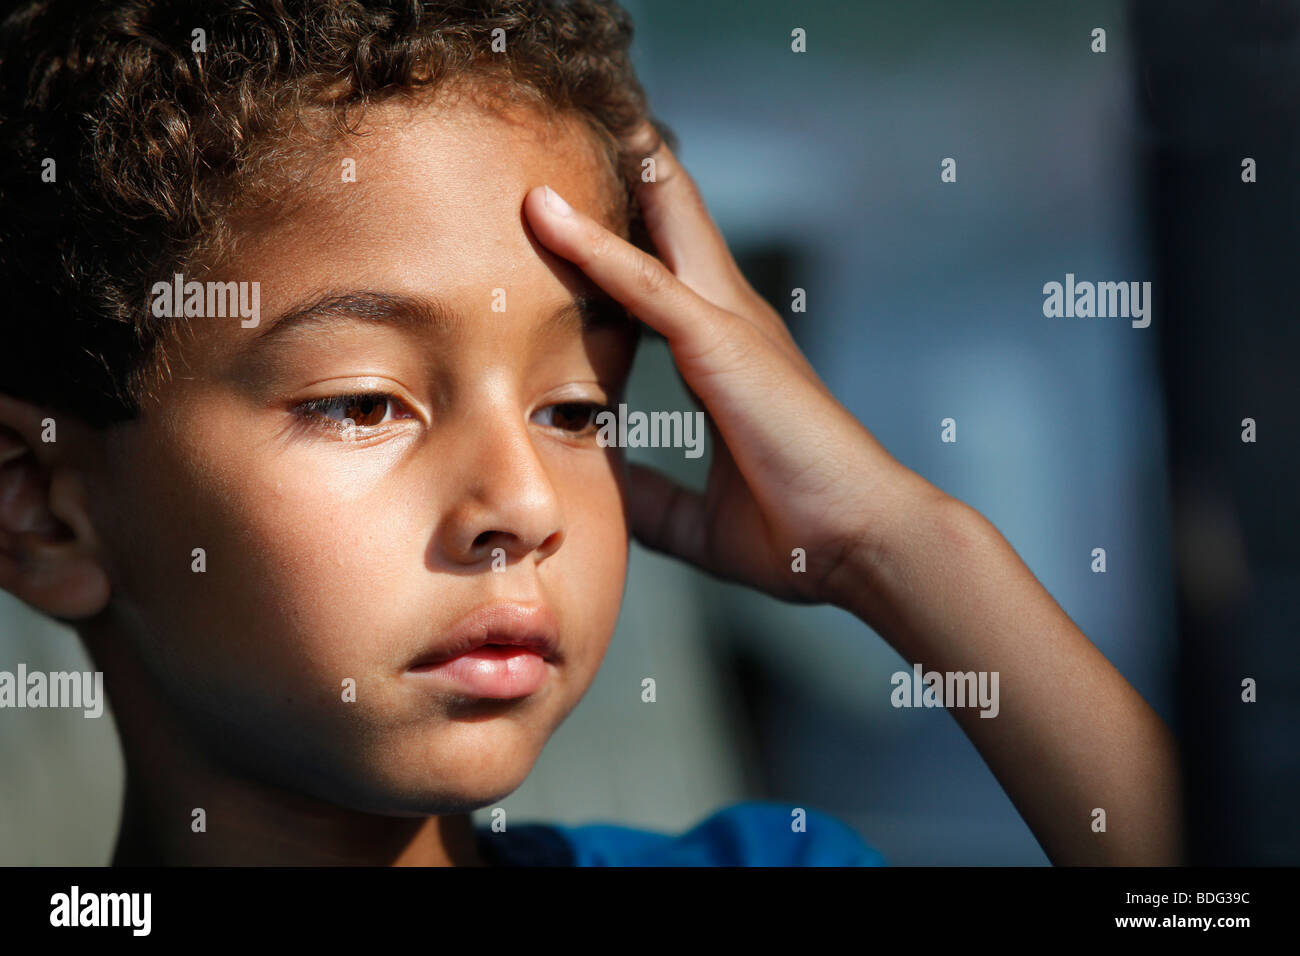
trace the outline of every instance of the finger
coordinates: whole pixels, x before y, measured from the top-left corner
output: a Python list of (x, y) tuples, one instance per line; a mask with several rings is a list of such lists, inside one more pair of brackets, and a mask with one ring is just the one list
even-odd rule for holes
[[(748, 319), (710, 303), (673, 274), (665, 264), (573, 208), (547, 185), (533, 188), (525, 198), (524, 209), (535, 234), (550, 249), (577, 265), (598, 285), (631, 313), (665, 336), (680, 366), (691, 363), (722, 345), (734, 353), (744, 340), (751, 341), (757, 336), (771, 345), (773, 353), (784, 357), (814, 388), (830, 394), (787, 334), (782, 338)], [(699, 384), (688, 368), (681, 368), (692, 387)], [(750, 364), (762, 358), (756, 354)]]
[(679, 485), (659, 472), (638, 464), (629, 464), (628, 512), (630, 527), (637, 540), (650, 549), (675, 556), (699, 567), (704, 567), (706, 534), (705, 510), (702, 496)]
[(695, 183), (651, 125), (647, 122), (633, 137), (632, 151), (645, 153), (641, 163), (642, 179), (636, 190), (648, 234), (663, 261), (682, 281), (713, 303), (733, 310), (748, 302), (748, 284), (732, 256)]
[(587, 276), (635, 316), (664, 335), (678, 359), (700, 355), (736, 331), (740, 318), (710, 303), (678, 279), (662, 262), (631, 244), (592, 219), (573, 209), (548, 186), (531, 189), (523, 204), (535, 234), (550, 249), (580, 267)]
[[(793, 339), (779, 313), (754, 290), (735, 261), (720, 230), (708, 210), (698, 186), (651, 123), (645, 122), (630, 139), (632, 153), (644, 152), (642, 180), (637, 189), (637, 196), (648, 233), (660, 257), (681, 280), (715, 304), (735, 312), (793, 347)], [(645, 177), (651, 168), (655, 176), (648, 182)], [(646, 168), (645, 160), (653, 160), (653, 166)]]

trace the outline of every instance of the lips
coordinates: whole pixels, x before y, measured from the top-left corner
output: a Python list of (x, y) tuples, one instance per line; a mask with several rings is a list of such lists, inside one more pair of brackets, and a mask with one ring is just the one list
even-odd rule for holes
[(559, 661), (558, 622), (553, 612), (545, 605), (502, 602), (481, 606), (460, 619), (442, 636), (437, 645), (423, 652), (409, 665), (408, 670), (427, 670), (483, 648), (501, 648), (503, 653), (511, 649), (530, 652), (551, 663)]

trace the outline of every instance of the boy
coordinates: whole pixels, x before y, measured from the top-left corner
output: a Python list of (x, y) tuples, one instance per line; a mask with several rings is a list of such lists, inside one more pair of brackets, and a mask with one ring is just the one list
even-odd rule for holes
[[(1180, 857), (1174, 747), (1165, 726), (1061, 611), (988, 522), (894, 461), (819, 382), (774, 311), (747, 286), (689, 179), (654, 130), (626, 56), (631, 25), (616, 6), (594, 2), (370, 3), (128, 2), (94, 5), (33, 3), (5, 23), (3, 270), (13, 299), (0, 405), (0, 587), (77, 628), (107, 682), (129, 777), (115, 863), (872, 863), (878, 858), (834, 821), (817, 817), (803, 836), (767, 807), (724, 811), (678, 842), (614, 829), (475, 832), (468, 813), (513, 792), (594, 677), (617, 618), (630, 530), (646, 545), (791, 601), (834, 603), (859, 615), (910, 660), (944, 673), (995, 672), (1005, 693), (995, 720), (952, 710), (1056, 863), (1172, 863)], [(715, 429), (706, 493), (679, 490), (597, 440), (596, 416), (620, 401), (640, 322), (660, 332)]]

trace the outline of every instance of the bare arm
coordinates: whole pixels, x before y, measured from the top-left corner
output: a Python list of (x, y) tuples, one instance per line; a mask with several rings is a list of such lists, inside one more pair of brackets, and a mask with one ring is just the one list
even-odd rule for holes
[[(1182, 820), (1176, 743), (1163, 721), (1066, 615), (994, 526), (974, 510), (948, 496), (924, 495), (888, 540), (854, 553), (838, 574), (839, 603), (877, 631), (907, 660), (939, 672), (998, 671), (998, 715), (986, 719), (975, 706), (949, 710), (992, 770), (1054, 864), (1172, 865), (1182, 863)], [(1094, 831), (1096, 809), (1105, 810), (1105, 832)]]

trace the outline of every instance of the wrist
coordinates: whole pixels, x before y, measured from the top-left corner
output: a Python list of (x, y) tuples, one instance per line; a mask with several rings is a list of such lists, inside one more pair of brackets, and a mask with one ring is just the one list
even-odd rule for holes
[(883, 636), (882, 626), (902, 617), (911, 602), (924, 598), (919, 592), (935, 590), (925, 582), (944, 575), (937, 557), (972, 551), (983, 534), (983, 518), (973, 509), (909, 470), (881, 506), (865, 518), (850, 536), (834, 573), (827, 578), (828, 602), (856, 615)]

